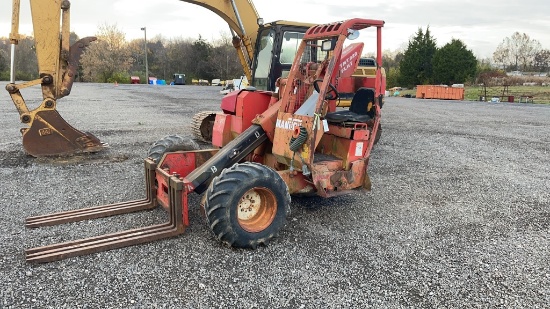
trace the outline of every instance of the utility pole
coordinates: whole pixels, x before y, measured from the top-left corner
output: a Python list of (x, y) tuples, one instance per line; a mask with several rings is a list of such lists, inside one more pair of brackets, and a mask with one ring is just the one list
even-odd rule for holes
[(149, 74), (148, 67), (147, 50), (147, 42), (146, 27), (142, 27), (141, 30), (144, 31), (144, 45), (145, 59), (146, 77), (146, 84), (149, 84)]

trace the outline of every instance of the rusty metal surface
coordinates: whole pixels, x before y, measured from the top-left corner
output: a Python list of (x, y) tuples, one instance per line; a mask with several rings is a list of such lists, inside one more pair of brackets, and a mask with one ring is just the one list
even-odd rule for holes
[(28, 154), (36, 157), (64, 155), (86, 152), (97, 152), (107, 147), (98, 138), (91, 134), (82, 132), (76, 129), (66, 122), (55, 109), (49, 109), (40, 111), (34, 114), (30, 127), (23, 131), (23, 146)]
[[(168, 222), (124, 231), (120, 232), (39, 247), (29, 249), (25, 251), (26, 261), (40, 263), (49, 262), (77, 256), (100, 252), (123, 247), (139, 244), (182, 234), (188, 224), (187, 211), (187, 194), (184, 190), (183, 181), (173, 175), (169, 182), (170, 201), (169, 210), (170, 218)], [(133, 211), (154, 207), (155, 201), (152, 180), (154, 176), (156, 166), (152, 161), (146, 160), (146, 174), (147, 198), (141, 201), (134, 201), (84, 209), (80, 211), (75, 211), (56, 214), (52, 220), (48, 220), (49, 216), (30, 218), (31, 225), (34, 221), (40, 225), (42, 219), (46, 218), (47, 225), (56, 224), (106, 216)]]
[(69, 51), (69, 55), (67, 61), (68, 64), (66, 72), (64, 74), (58, 97), (59, 98), (69, 95), (70, 93), (79, 68), (80, 58), (85, 49), (89, 46), (89, 44), (98, 39), (95, 37), (85, 37), (76, 42), (70, 47)]
[(66, 122), (56, 110), (57, 101), (50, 97), (46, 97), (39, 106), (32, 110), (29, 109), (19, 90), (43, 83), (48, 77), (43, 78), (17, 85), (15, 84), (8, 84), (6, 88), (20, 116), (20, 121), (30, 126), (21, 130), (23, 137), (23, 146), (26, 152), (35, 157), (72, 155), (87, 152), (97, 152), (102, 150), (108, 145), (101, 142), (98, 138), (91, 134), (82, 132), (76, 129)]
[(323, 197), (330, 197), (348, 193), (352, 190), (360, 188), (363, 189), (370, 190), (371, 186), (370, 179), (366, 171), (367, 160), (365, 159), (355, 161), (351, 164), (351, 168), (347, 170), (342, 169), (342, 161), (337, 159), (332, 161), (328, 160), (314, 163), (312, 167), (312, 178), (317, 190), (317, 194)]
[(168, 211), (170, 203), (170, 198), (168, 188), (171, 175), (175, 174), (184, 178), (200, 166), (219, 151), (216, 149), (209, 149), (211, 150), (182, 151), (167, 153), (162, 159), (155, 175), (152, 176), (156, 178), (156, 188), (154, 188), (156, 196), (156, 202), (166, 210)]
[(144, 199), (118, 203), (85, 208), (75, 210), (67, 211), (44, 215), (30, 217), (26, 218), (26, 222), (25, 226), (31, 228), (45, 226), (49, 226), (98, 218), (144, 210), (156, 207), (155, 193), (152, 179), (155, 175), (156, 164), (148, 160), (145, 164), (146, 188), (146, 196)]
[(86, 208), (73, 211), (61, 212), (48, 215), (31, 217), (27, 218), (25, 226), (30, 228), (45, 226), (49, 226), (66, 223), (86, 220), (105, 217), (115, 215), (154, 208), (155, 205), (151, 199), (144, 199), (142, 200), (138, 200), (132, 201)]
[[(69, 94), (78, 69), (80, 57), (86, 47), (97, 38), (91, 37), (83, 38), (69, 48), (70, 18), (70, 1), (57, 0), (47, 1), (31, 0), (30, 4), (33, 24), (34, 45), (37, 59), (40, 78), (16, 85), (14, 81), (6, 87), (19, 114), (22, 122), (31, 127), (22, 129), (23, 137), (23, 146), (28, 154), (36, 157), (73, 155), (84, 152), (98, 152), (106, 147), (93, 135), (81, 132), (69, 125), (56, 111), (56, 100)], [(41, 85), (43, 102), (36, 108), (31, 110), (26, 104), (19, 90), (36, 85)], [(14, 5), (12, 31), (10, 38), (13, 44), (18, 40), (19, 0)]]
[(288, 190), (290, 194), (300, 194), (315, 193), (316, 189), (313, 183), (305, 177), (302, 173), (298, 173), (297, 171), (283, 170), (285, 171), (277, 171), (281, 177), (285, 182), (287, 184)]

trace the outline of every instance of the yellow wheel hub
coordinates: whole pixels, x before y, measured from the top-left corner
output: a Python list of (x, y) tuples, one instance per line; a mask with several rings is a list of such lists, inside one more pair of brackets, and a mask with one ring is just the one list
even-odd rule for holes
[(271, 225), (275, 217), (277, 210), (277, 205), (275, 196), (271, 191), (265, 188), (256, 187), (246, 192), (241, 198), (237, 207), (237, 216), (238, 222), (243, 229), (249, 232), (261, 232)]

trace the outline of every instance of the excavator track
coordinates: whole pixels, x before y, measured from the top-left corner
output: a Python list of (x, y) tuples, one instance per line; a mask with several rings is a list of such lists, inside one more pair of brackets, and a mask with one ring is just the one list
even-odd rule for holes
[(211, 143), (212, 141), (212, 135), (215, 118), (217, 111), (203, 111), (194, 115), (192, 119), (192, 130), (194, 137), (198, 140), (202, 142)]
[[(182, 202), (184, 198), (183, 181), (175, 176), (169, 176), (169, 184), (170, 204), (168, 208), (170, 216), (169, 222), (114, 233), (29, 249), (25, 253), (27, 262), (43, 263), (84, 255), (144, 243), (178, 235), (184, 232), (185, 227), (182, 210)], [(26, 226), (31, 227), (46, 226), (97, 218), (154, 208), (156, 204), (154, 183), (156, 165), (153, 161), (145, 160), (147, 197), (145, 199), (62, 212), (49, 215), (33, 217), (28, 218)]]

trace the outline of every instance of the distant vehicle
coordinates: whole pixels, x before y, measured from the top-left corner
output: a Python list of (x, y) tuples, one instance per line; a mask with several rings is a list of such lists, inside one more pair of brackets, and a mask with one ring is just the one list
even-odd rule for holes
[(227, 94), (235, 90), (239, 90), (244, 89), (250, 85), (245, 75), (240, 77), (242, 78), (238, 79), (228, 80), (226, 81), (226, 85), (220, 92), (220, 94)]
[(195, 85), (206, 86), (210, 85), (210, 82), (208, 80), (202, 79), (192, 79), (192, 85)]
[(376, 62), (374, 58), (360, 58), (359, 62), (359, 66), (372, 67), (376, 67)]
[(185, 78), (185, 74), (180, 73), (176, 73), (174, 74), (173, 75), (173, 84), (176, 85), (185, 85), (186, 83)]

